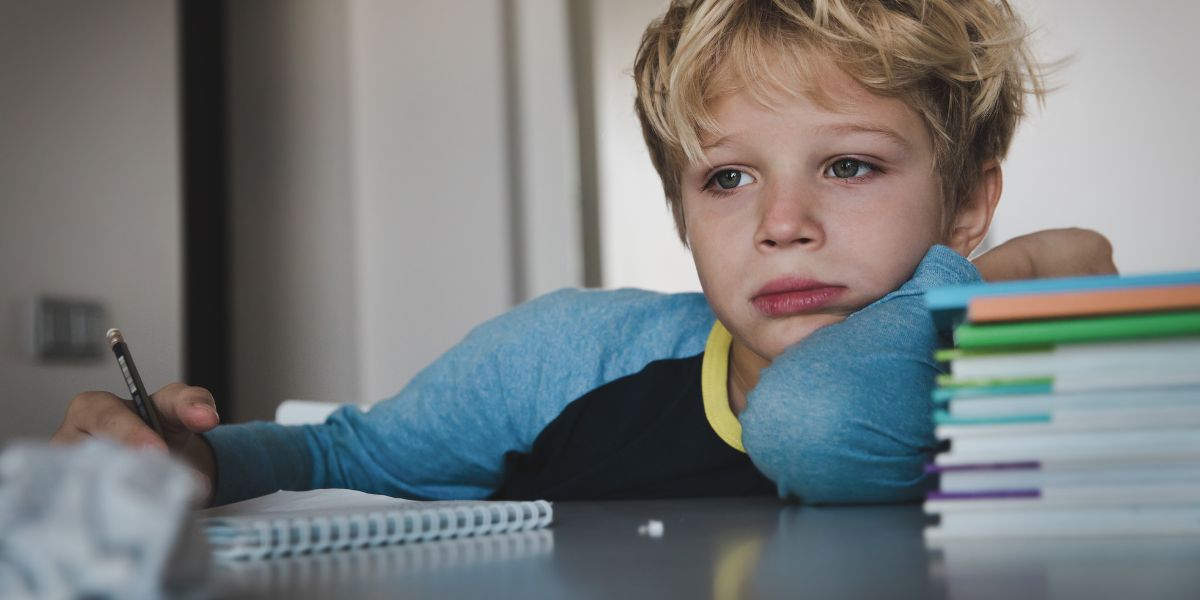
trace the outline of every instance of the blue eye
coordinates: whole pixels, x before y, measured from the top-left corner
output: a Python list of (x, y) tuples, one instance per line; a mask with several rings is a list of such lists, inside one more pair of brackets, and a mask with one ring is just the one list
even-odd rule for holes
[(874, 166), (860, 160), (848, 158), (835, 160), (825, 172), (826, 176), (844, 179), (849, 179), (862, 177), (876, 170)]
[(708, 187), (712, 188), (714, 186), (718, 187), (722, 190), (731, 190), (755, 182), (754, 178), (748, 174), (742, 171), (734, 169), (727, 169), (717, 172), (708, 182)]

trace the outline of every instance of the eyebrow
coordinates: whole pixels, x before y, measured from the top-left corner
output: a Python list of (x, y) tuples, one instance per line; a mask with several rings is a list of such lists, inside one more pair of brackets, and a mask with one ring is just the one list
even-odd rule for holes
[[(819, 134), (828, 133), (843, 135), (853, 133), (864, 133), (884, 137), (905, 149), (911, 149), (913, 145), (909, 140), (894, 130), (885, 126), (869, 123), (845, 123), (832, 125), (819, 126), (816, 130)], [(725, 145), (737, 139), (737, 134), (729, 134), (701, 146), (701, 150), (705, 151)]]
[(725, 145), (737, 136), (732, 134), (723, 136), (714, 141), (709, 143), (705, 143), (701, 145), (701, 150), (706, 151), (710, 149)]
[(841, 134), (862, 133), (881, 136), (906, 149), (912, 149), (912, 143), (906, 138), (894, 130), (885, 126), (871, 123), (844, 123), (817, 127), (817, 131), (822, 133), (827, 132), (835, 134)]

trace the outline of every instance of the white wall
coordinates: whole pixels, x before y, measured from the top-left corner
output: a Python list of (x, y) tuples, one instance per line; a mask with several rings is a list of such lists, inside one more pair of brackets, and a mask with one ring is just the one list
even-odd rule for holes
[(354, 224), (355, 205), (351, 170), (348, 14), (345, 2), (306, 1), (228, 2), (230, 171), (232, 262), (232, 386), (238, 419), (272, 417), (277, 402), (289, 397), (357, 401), (359, 389)]
[(520, 244), (517, 299), (522, 300), (535, 297), (565, 286), (580, 286), (583, 282), (582, 202), (580, 186), (578, 120), (572, 75), (567, 5), (571, 0), (517, 0), (511, 3), (513, 26), (510, 40), (513, 61), (510, 102), (515, 102), (514, 123), (510, 123), (510, 155), (517, 158), (511, 172), (516, 174), (518, 184), (514, 190), (519, 199), (520, 237), (513, 242)]
[(0, 0), (0, 124), (0, 341), (0, 443), (17, 436), (49, 437), (62, 419), (67, 402), (77, 393), (89, 389), (123, 390), (123, 382), (111, 356), (79, 363), (38, 364), (26, 353), (28, 318), (23, 307), (34, 295), (47, 293), (98, 299), (107, 306), (111, 323), (125, 332), (146, 383), (151, 389), (182, 377), (181, 263), (176, 10), (174, 3), (155, 0), (110, 0), (102, 3), (47, 0), (28, 2)]
[(359, 401), (372, 401), (395, 393), (420, 369), (462, 337), (472, 326), (509, 308), (512, 297), (506, 161), (504, 63), (500, 3), (477, 1), (466, 6), (452, 2), (406, 3), (364, 0), (350, 2), (350, 63), (352, 107), (352, 149), (354, 182), (359, 359)]
[(1077, 0), (1022, 0), (1019, 7), (1030, 24), (1038, 27), (1038, 53), (1049, 60), (1074, 54), (1074, 61), (1056, 77), (1063, 87), (1049, 96), (1044, 111), (1034, 110), (1016, 138), (1006, 166), (1006, 188), (992, 231), (998, 240), (1041, 228), (1075, 225), (1096, 228), (1113, 241), (1117, 266), (1125, 273), (1200, 268), (1200, 202), (1193, 179), (1197, 168), (1200, 116), (1195, 109), (1200, 97), (1200, 51), (1194, 29), (1200, 18), (1200, 4), (1159, 0), (1132, 3)]
[[(993, 243), (1046, 227), (1082, 226), (1101, 230), (1114, 242), (1117, 265), (1124, 273), (1200, 268), (1200, 206), (1192, 180), (1200, 137), (1200, 117), (1194, 108), (1200, 96), (1200, 66), (1193, 28), (1200, 19), (1200, 4), (1159, 0), (1131, 3), (1078, 0), (1022, 0), (1018, 7), (1038, 33), (1036, 48), (1045, 59), (1075, 54), (1075, 61), (1057, 76), (1063, 87), (1049, 96), (1044, 112), (1036, 108), (1018, 133), (1006, 165), (1006, 186), (989, 241)], [(650, 163), (632, 107), (634, 92), (631, 71), (638, 40), (646, 25), (664, 9), (666, 2), (638, 0), (593, 0), (594, 12), (604, 287), (636, 286), (664, 290), (699, 289), (688, 255), (676, 241), (657, 177)]]
[(660, 0), (592, 0), (596, 103), (597, 159), (598, 164), (602, 281), (605, 288), (634, 287), (666, 291), (691, 291), (700, 289), (691, 256), (678, 239), (659, 179), (651, 163), (634, 110), (635, 90), (632, 77), (632, 66), (644, 28), (665, 10), (667, 2)]
[[(481, 322), (510, 308), (513, 302), (582, 280), (577, 160), (564, 0), (523, 0), (519, 2), (402, 3), (379, 0), (282, 0), (230, 4), (235, 301), (234, 366), (238, 418), (269, 418), (280, 400), (294, 398), (370, 403), (397, 392), (416, 373)], [(505, 7), (513, 10), (505, 27)]]

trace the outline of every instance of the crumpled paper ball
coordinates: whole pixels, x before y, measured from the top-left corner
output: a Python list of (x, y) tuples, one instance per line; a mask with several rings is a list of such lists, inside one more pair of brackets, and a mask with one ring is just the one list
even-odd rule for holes
[(121, 598), (144, 599), (197, 594), (209, 567), (209, 551), (188, 515), (200, 496), (200, 486), (188, 468), (158, 451), (128, 449), (104, 440), (94, 439), (71, 447), (53, 447), (45, 443), (23, 442), (10, 445), (0, 455), (0, 598)]

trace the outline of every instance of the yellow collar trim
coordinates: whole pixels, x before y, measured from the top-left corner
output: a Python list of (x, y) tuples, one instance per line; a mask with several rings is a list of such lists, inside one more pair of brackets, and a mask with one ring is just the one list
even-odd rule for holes
[(746, 452), (742, 443), (742, 429), (740, 423), (730, 407), (727, 386), (728, 379), (729, 357), (732, 340), (731, 334), (718, 320), (714, 323), (707, 341), (702, 364), (701, 382), (704, 407), (707, 419), (712, 429), (728, 445), (741, 452)]

